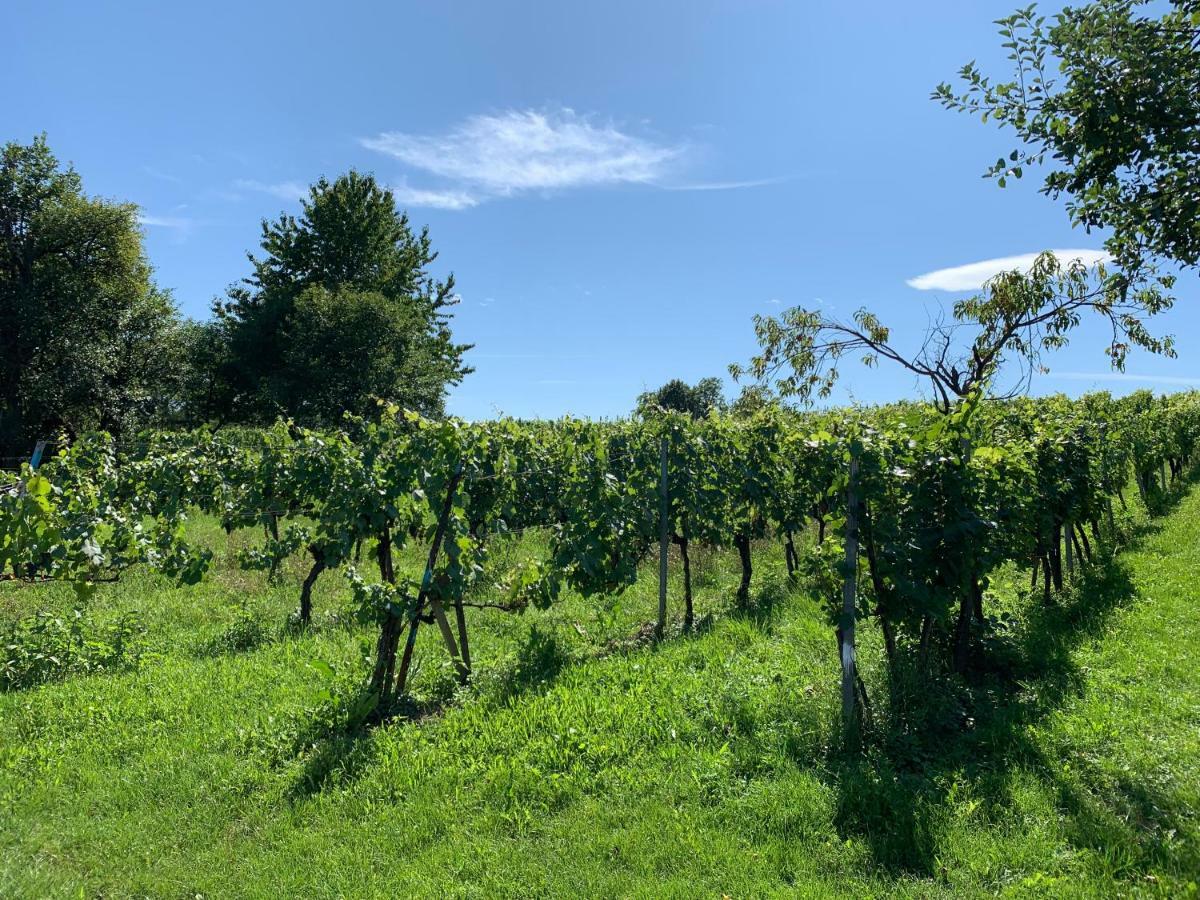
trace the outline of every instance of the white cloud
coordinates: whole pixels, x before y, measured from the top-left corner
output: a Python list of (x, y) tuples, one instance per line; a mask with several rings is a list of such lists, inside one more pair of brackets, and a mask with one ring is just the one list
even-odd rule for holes
[(177, 229), (188, 229), (194, 224), (193, 220), (185, 217), (161, 216), (139, 213), (137, 217), (138, 223), (144, 226), (151, 227), (159, 227)]
[(701, 182), (677, 184), (673, 185), (667, 184), (660, 185), (664, 190), (679, 191), (720, 191), (753, 188), (778, 184), (788, 181), (790, 177), (774, 177), (759, 179)]
[(288, 181), (277, 183), (265, 183), (260, 181), (247, 179), (237, 179), (234, 184), (239, 189), (266, 193), (287, 201), (295, 201), (308, 196), (309, 188), (305, 185), (292, 181)]
[[(926, 273), (907, 280), (909, 286), (919, 290), (971, 291), (980, 289), (986, 281), (999, 273), (1014, 270), (1028, 271), (1039, 253), (1028, 253), (1019, 255), (985, 260)], [(1077, 259), (1089, 266), (1112, 259), (1105, 251), (1088, 249), (1062, 249), (1050, 251), (1063, 263)]]
[(1045, 377), (1071, 380), (1098, 381), (1135, 382), (1183, 386), (1200, 386), (1200, 377), (1161, 376), (1157, 375), (1137, 374), (1113, 371), (1098, 372), (1052, 371)]
[(460, 210), (476, 206), (480, 202), (479, 198), (468, 191), (453, 189), (443, 191), (414, 188), (403, 182), (390, 188), (398, 204), (408, 207), (429, 207), (450, 210)]
[(453, 182), (457, 190), (471, 195), (477, 202), (488, 197), (506, 197), (524, 192), (560, 190), (581, 187), (655, 183), (684, 155), (684, 147), (662, 144), (623, 132), (610, 123), (599, 125), (567, 108), (546, 112), (527, 110), (469, 117), (446, 133), (432, 136), (389, 131), (360, 141), (364, 147), (392, 157), (410, 167)]
[(144, 166), (143, 171), (150, 176), (160, 180), (176, 184), (183, 184), (183, 179), (171, 173), (149, 166)]

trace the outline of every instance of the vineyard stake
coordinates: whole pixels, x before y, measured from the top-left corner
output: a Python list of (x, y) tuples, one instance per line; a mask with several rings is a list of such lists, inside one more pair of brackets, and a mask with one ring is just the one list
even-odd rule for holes
[(395, 692), (397, 696), (404, 692), (415, 645), (417, 629), (420, 623), (420, 617), (432, 584), (432, 575), (440, 547), (444, 537), (447, 523), (453, 507), (453, 497), (463, 473), (463, 466), (460, 462), (451, 477), (448, 487), (446, 499), (437, 524), (422, 581), (422, 585), (410, 619), (409, 630), (400, 669), (397, 675)]
[(668, 462), (668, 438), (663, 436), (660, 442), (660, 480), (659, 484), (660, 500), (660, 537), (658, 603), (658, 616), (655, 632), (656, 639), (661, 640), (664, 635), (667, 607), (667, 589), (668, 555), (670, 532), (669, 509)]
[(856, 483), (858, 472), (858, 461), (852, 450), (849, 465), (849, 474), (846, 492), (847, 511), (846, 517), (844, 573), (841, 619), (838, 632), (842, 671), (842, 709), (843, 725), (847, 746), (853, 747), (855, 734), (855, 708), (856, 668), (855, 627), (858, 540), (857, 499)]

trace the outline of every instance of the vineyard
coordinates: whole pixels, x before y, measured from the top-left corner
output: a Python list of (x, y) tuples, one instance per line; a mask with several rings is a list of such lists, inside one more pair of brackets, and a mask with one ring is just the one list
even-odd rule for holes
[[(478, 582), (498, 588), (488, 605), (513, 611), (552, 605), (566, 585), (584, 597), (617, 594), (635, 582), (641, 561), (657, 551), (661, 563), (657, 639), (668, 627), (667, 554), (674, 544), (683, 563), (683, 631), (694, 628), (689, 553), (697, 546), (736, 551), (742, 572), (736, 599), (745, 605), (753, 576), (751, 543), (769, 538), (782, 546), (790, 576), (818, 586), (838, 640), (846, 730), (857, 728), (856, 699), (870, 705), (855, 665), (855, 629), (878, 626), (891, 672), (908, 667), (924, 673), (969, 670), (989, 626), (988, 579), (1006, 564), (1025, 570), (1048, 604), (1063, 587), (1064, 574), (1119, 539), (1112, 511), (1132, 482), (1144, 501), (1163, 492), (1186, 470), (1200, 438), (1200, 395), (1155, 398), (1145, 391), (1119, 400), (1104, 394), (984, 405), (973, 400), (947, 415), (919, 405), (815, 414), (774, 411), (743, 419), (715, 415), (699, 421), (679, 414), (609, 424), (570, 420), (547, 423), (433, 421), (389, 407), (373, 420), (349, 419), (341, 432), (313, 431), (282, 422), (263, 432), (146, 434), (133, 446), (120, 447), (103, 435), (81, 440), (14, 478), (0, 499), (0, 569), (9, 580), (70, 582), (81, 598), (131, 565), (144, 564), (185, 585), (203, 579), (213, 551), (189, 544), (183, 522), (195, 512), (217, 516), (227, 534), (250, 528), (262, 538), (239, 555), (242, 566), (275, 574), (288, 558), (299, 553), (310, 567), (297, 599), (295, 619), (302, 627), (312, 619), (312, 590), (318, 579), (342, 571), (352, 590), (356, 616), (379, 629), (367, 694), (370, 715), (384, 720), (405, 694), (419, 626), (436, 626), (463, 684), (473, 671), (467, 615)], [(545, 530), (548, 553), (493, 568), (488, 555), (495, 542), (531, 529)], [(397, 572), (394, 556), (412, 544), (420, 547), (427, 561), (421, 573)], [(3, 677), (11, 687), (39, 677), (9, 660)]]
[[(1190, 569), (1171, 569), (1166, 554), (1195, 543), (1192, 526), (1175, 523), (1152, 554), (1139, 550), (1152, 521), (1188, 493), (1200, 423), (1198, 394), (970, 402), (948, 415), (922, 404), (804, 413), (776, 409), (749, 417), (665, 415), (612, 422), (431, 421), (390, 407), (329, 432), (279, 423), (271, 429), (148, 433), (128, 442), (84, 437), (9, 475), (0, 499), (3, 539), (0, 803), (9, 812), (0, 893), (70, 892), (77, 885), (158, 892), (167, 879), (196, 894), (265, 890), (283, 875), (293, 891), (387, 892), (378, 859), (413, 854), (401, 877), (419, 893), (507, 894), (534, 882), (550, 893), (621, 889), (622, 874), (656, 867), (662, 884), (755, 894), (802, 876), (830, 892), (971, 893), (1043, 877), (1049, 893), (1157, 875), (1166, 895), (1186, 887), (1195, 845), (1187, 807), (1189, 759)], [(1114, 553), (1141, 555), (1154, 601), (1119, 631), (1122, 656), (1087, 664), (1127, 671), (1071, 719), (1049, 712), (1069, 694), (1064, 642), (1097, 632), (1132, 590)], [(1130, 768), (1174, 774), (1135, 828), (1106, 787)], [(1001, 783), (1025, 826), (1011, 833), (1009, 813), (970, 814)], [(703, 848), (692, 862), (658, 832)], [(1078, 769), (1057, 773), (1065, 741)], [(329, 869), (306, 864), (314, 841)], [(162, 834), (190, 849), (167, 852)]]

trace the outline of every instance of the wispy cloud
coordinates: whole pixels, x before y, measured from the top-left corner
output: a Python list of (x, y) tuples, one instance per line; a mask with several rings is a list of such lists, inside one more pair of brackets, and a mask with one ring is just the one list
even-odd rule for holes
[(1186, 386), (1200, 386), (1200, 377), (1163, 376), (1159, 375), (1139, 374), (1111, 371), (1094, 372), (1058, 371), (1052, 371), (1044, 377), (1070, 380), (1093, 381), (1131, 382)]
[(697, 182), (677, 184), (663, 184), (657, 185), (665, 190), (676, 191), (723, 191), (762, 187), (779, 184), (791, 180), (790, 176), (775, 177), (758, 179)]
[(405, 181), (390, 188), (398, 203), (404, 206), (427, 207), (451, 210), (463, 210), (478, 205), (480, 198), (465, 190), (454, 189), (446, 190), (434, 190), (411, 187)]
[(287, 201), (294, 201), (308, 196), (309, 190), (307, 186), (295, 181), (287, 181), (275, 183), (265, 183), (257, 180), (247, 179), (238, 179), (233, 183), (237, 189), (266, 193)]
[[(473, 115), (443, 134), (425, 135), (390, 131), (360, 140), (364, 147), (391, 157), (416, 170), (452, 182), (452, 193), (460, 196), (458, 209), (494, 197), (510, 197), (520, 193), (627, 184), (650, 184), (661, 180), (683, 157), (686, 147), (658, 142), (622, 131), (612, 123), (598, 123), (565, 107), (554, 111), (515, 110), (493, 115)], [(464, 202), (468, 195), (474, 203)]]
[[(987, 280), (1002, 272), (1014, 270), (1028, 271), (1039, 254), (1034, 252), (1019, 255), (990, 259), (926, 273), (907, 280), (908, 286), (921, 290), (967, 291), (980, 289)], [(1051, 251), (1062, 263), (1078, 259), (1088, 266), (1107, 261), (1111, 258), (1105, 251), (1090, 249), (1060, 249)]]
[(473, 115), (444, 135), (426, 136), (392, 132), (361, 140), (365, 147), (391, 156), (408, 165), (448, 179), (474, 184), (491, 193), (505, 195), (520, 191), (561, 189), (581, 186), (653, 181), (664, 173), (667, 165), (682, 154), (682, 148), (662, 145), (624, 133), (611, 124), (598, 126), (567, 108), (555, 112), (511, 111), (497, 115)]
[(176, 184), (183, 184), (183, 179), (171, 173), (149, 166), (144, 166), (143, 171), (147, 174), (156, 179)]
[(137, 217), (138, 223), (144, 226), (151, 227), (158, 227), (174, 229), (189, 229), (195, 224), (194, 220), (184, 217), (150, 215), (152, 214), (139, 213)]

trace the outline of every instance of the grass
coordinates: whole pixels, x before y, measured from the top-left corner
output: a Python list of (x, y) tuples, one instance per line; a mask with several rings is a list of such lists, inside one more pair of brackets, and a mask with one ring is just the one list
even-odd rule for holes
[[(630, 639), (653, 614), (656, 587), (650, 574), (622, 598), (570, 599), (545, 612), (471, 611), (475, 684), (459, 690), (432, 628), (422, 635), (415, 678), (422, 718), (370, 730), (346, 729), (339, 702), (365, 675), (371, 635), (344, 615), (348, 593), (337, 574), (318, 582), (315, 627), (299, 633), (286, 627), (304, 570), (297, 559), (276, 586), (235, 566), (236, 547), (209, 521), (193, 525), (220, 552), (216, 574), (197, 588), (174, 589), (141, 572), (104, 587), (87, 614), (98, 627), (133, 613), (147, 629), (148, 647), (132, 670), (70, 678), (0, 695), (0, 897), (91, 896), (702, 896), (1187, 896), (1200, 878), (1200, 492), (1184, 489), (1164, 518), (1133, 520), (1136, 537), (1124, 553), (1097, 563), (1051, 608), (1025, 596), (1016, 573), (998, 581), (992, 605), (1013, 617), (990, 647), (988, 669), (915, 706), (907, 729), (878, 726), (862, 755), (848, 758), (836, 751), (837, 674), (834, 636), (820, 604), (802, 588), (788, 587), (777, 546), (756, 547), (755, 606), (748, 614), (734, 613), (735, 554), (700, 553), (695, 565), (699, 630), (653, 645)], [(0, 593), (0, 621), (40, 608), (70, 610), (70, 596), (59, 588), (6, 586)], [(864, 657), (873, 696), (881, 699), (878, 636), (866, 628)]]

